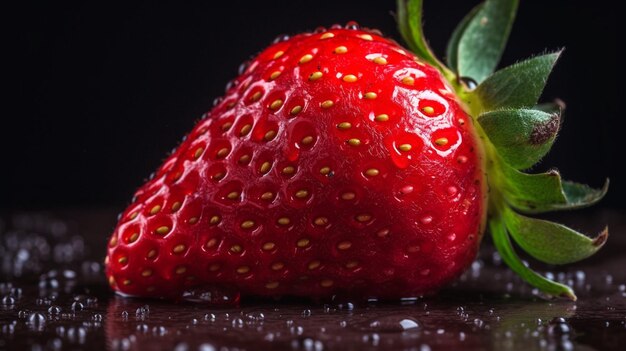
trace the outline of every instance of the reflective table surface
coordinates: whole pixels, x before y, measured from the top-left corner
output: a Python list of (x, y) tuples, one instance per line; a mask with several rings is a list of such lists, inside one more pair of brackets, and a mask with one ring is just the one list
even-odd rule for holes
[(108, 288), (104, 279), (102, 262), (108, 236), (115, 223), (115, 211), (101, 209), (0, 214), (0, 350), (200, 350), (204, 351), (271, 350), (623, 350), (626, 344), (626, 213), (622, 210), (590, 210), (550, 217), (587, 232), (599, 232), (604, 224), (609, 224), (610, 232), (608, 243), (596, 257), (565, 267), (545, 266), (529, 260), (530, 265), (539, 271), (573, 287), (579, 297), (578, 301), (546, 300), (509, 271), (494, 251), (489, 239), (485, 240), (479, 257), (459, 280), (435, 296), (394, 301), (328, 301), (243, 299), (239, 305), (218, 307), (200, 303), (126, 298), (114, 295)]

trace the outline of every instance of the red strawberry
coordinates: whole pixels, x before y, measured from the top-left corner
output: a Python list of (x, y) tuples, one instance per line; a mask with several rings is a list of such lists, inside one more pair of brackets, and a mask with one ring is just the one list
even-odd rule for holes
[[(179, 298), (184, 291), (197, 287), (239, 292), (245, 295), (326, 297), (337, 294), (365, 297), (396, 298), (431, 293), (460, 274), (474, 259), (481, 239), (487, 211), (487, 171), (494, 191), (490, 197), (492, 231), (497, 232), (501, 218), (513, 233), (515, 212), (510, 209), (507, 188), (513, 187), (504, 179), (510, 163), (523, 162), (507, 154), (490, 132), (490, 121), (489, 96), (478, 99), (456, 79), (445, 80), (454, 74), (423, 51), (421, 58), (373, 31), (353, 29), (336, 28), (298, 35), (275, 44), (260, 53), (230, 86), (224, 98), (200, 122), (146, 184), (137, 191), (134, 201), (122, 215), (108, 245), (107, 274), (111, 287), (122, 294)], [(534, 149), (551, 142), (558, 127), (558, 117), (535, 122)], [(476, 113), (486, 122), (483, 128), (475, 130)], [(408, 33), (419, 54), (421, 49), (414, 33)], [(524, 204), (543, 205), (527, 195)], [(524, 275), (506, 253), (503, 259)], [(521, 246), (532, 254), (534, 242)], [(496, 240), (499, 249), (511, 247), (504, 242)]]

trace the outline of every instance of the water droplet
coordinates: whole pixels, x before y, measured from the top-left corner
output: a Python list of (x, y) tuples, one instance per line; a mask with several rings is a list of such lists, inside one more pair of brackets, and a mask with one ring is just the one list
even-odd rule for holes
[(37, 331), (41, 331), (45, 328), (46, 320), (45, 316), (41, 313), (37, 312), (33, 313), (28, 316), (28, 324), (31, 329)]
[(415, 319), (410, 317), (392, 316), (384, 316), (367, 322), (354, 325), (356, 328), (362, 331), (382, 333), (395, 333), (407, 331), (417, 331), (422, 329), (421, 323)]
[(57, 306), (52, 306), (48, 308), (48, 312), (49, 314), (54, 316), (59, 315), (62, 311), (61, 307)]
[(10, 296), (4, 296), (1, 301), (2, 305), (6, 306), (10, 306), (15, 305), (15, 304), (16, 301), (14, 297)]
[(460, 80), (464, 82), (467, 87), (471, 90), (476, 88), (478, 84), (475, 80), (469, 77), (460, 77)]
[(74, 312), (74, 313), (82, 311), (84, 309), (84, 305), (80, 302), (76, 301), (72, 303), (71, 308), (72, 312)]
[(307, 317), (311, 316), (311, 312), (312, 313), (310, 309), (306, 309), (302, 312), (301, 316), (302, 314), (302, 317)]
[(547, 331), (550, 336), (557, 338), (568, 338), (571, 331), (571, 329), (569, 325), (564, 318), (560, 317), (556, 317), (550, 321), (548, 327)]

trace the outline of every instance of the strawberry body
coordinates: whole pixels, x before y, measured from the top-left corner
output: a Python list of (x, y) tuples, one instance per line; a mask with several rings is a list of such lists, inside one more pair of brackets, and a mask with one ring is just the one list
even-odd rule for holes
[(232, 289), (244, 295), (326, 297), (336, 294), (364, 297), (395, 298), (431, 293), (461, 273), (474, 259), (481, 239), (486, 208), (481, 148), (471, 122), (440, 73), (394, 42), (369, 31), (339, 29), (303, 34), (271, 45), (253, 60), (230, 86), (224, 98), (203, 118), (148, 182), (137, 191), (134, 201), (121, 217), (109, 243), (106, 269), (110, 284), (118, 292), (135, 296), (178, 297), (193, 286)]

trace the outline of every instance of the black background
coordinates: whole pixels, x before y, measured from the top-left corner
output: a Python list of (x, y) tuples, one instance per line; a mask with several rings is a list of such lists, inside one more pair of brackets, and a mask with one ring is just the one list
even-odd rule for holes
[[(209, 107), (214, 98), (221, 95), (226, 82), (235, 76), (239, 63), (267, 46), (277, 34), (297, 32), (354, 20), (365, 26), (381, 29), (385, 34), (399, 39), (391, 13), (396, 1), (266, 1), (254, 2), (235, 1), (173, 2), (129, 2), (120, 6), (105, 1), (80, 3), (30, 2), (3, 6), (4, 35), (2, 55), (9, 63), (4, 63), (3, 84), (10, 92), (5, 93), (0, 126), (1, 159), (0, 168), (0, 209), (32, 209), (74, 206), (122, 206), (129, 201), (132, 193)], [(623, 115), (619, 108), (625, 96), (617, 61), (617, 46), (624, 43), (617, 35), (617, 6), (615, 1), (597, 0), (592, 2), (552, 0), (548, 1), (523, 1), (502, 64), (506, 65), (531, 55), (565, 47), (566, 51), (554, 72), (543, 99), (559, 97), (568, 103), (560, 136), (553, 150), (535, 170), (558, 167), (567, 178), (600, 186), (607, 175), (612, 178), (612, 188), (601, 206), (623, 207), (619, 200), (624, 191)], [(425, 3), (425, 30), (434, 49), (442, 56), (446, 41), (456, 24), (477, 1), (430, 0)]]

